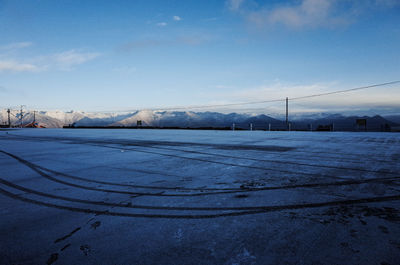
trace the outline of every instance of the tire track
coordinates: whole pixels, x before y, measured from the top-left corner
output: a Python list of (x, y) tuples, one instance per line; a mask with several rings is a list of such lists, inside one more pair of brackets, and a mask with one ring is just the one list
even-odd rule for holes
[(222, 190), (231, 191), (238, 191), (242, 189), (236, 188), (194, 188), (178, 187), (180, 186), (174, 187), (155, 186), (145, 185), (124, 184), (113, 182), (94, 180), (90, 180), (82, 177), (74, 176), (60, 172), (49, 169), (32, 163), (35, 167), (53, 174), (65, 177), (72, 179), (88, 182), (101, 184), (113, 186), (127, 187), (136, 188), (148, 189), (169, 190), (191, 191), (195, 190), (196, 191), (204, 191), (202, 190), (211, 191), (224, 191)]
[[(241, 192), (239, 191), (233, 191), (209, 192), (200, 193), (182, 194), (163, 194), (163, 192), (159, 193), (153, 193), (135, 192), (116, 190), (104, 189), (81, 185), (72, 183), (62, 180), (53, 177), (45, 173), (40, 170), (33, 164), (29, 162), (10, 153), (0, 150), (0, 152), (9, 156), (15, 159), (26, 166), (30, 168), (37, 173), (47, 179), (58, 183), (77, 188), (88, 190), (92, 190), (97, 191), (114, 193), (131, 195), (140, 196), (155, 196), (176, 197), (195, 196), (199, 196), (230, 193)], [(93, 181), (82, 178), (85, 182), (91, 182)], [(68, 175), (64, 174), (64, 177), (71, 177)], [(80, 177), (73, 177), (74, 179)]]
[[(125, 148), (124, 150), (127, 150), (135, 152), (145, 153), (158, 155), (183, 159), (208, 163), (218, 164), (222, 165), (238, 167), (250, 169), (254, 169), (266, 171), (272, 171), (289, 174), (300, 175), (319, 177), (326, 177), (336, 179), (340, 179), (340, 177), (330, 175), (326, 174), (314, 173), (302, 172), (298, 171), (296, 172), (288, 170), (261, 167), (255, 166), (243, 165), (231, 163), (216, 161), (209, 160), (200, 158), (195, 158), (176, 155), (172, 154), (168, 154), (151, 151), (142, 150), (134, 149), (130, 148), (130, 149)], [(362, 169), (353, 169), (360, 172), (380, 174), (398, 175), (396, 172), (384, 171), (378, 171)], [(114, 149), (120, 150), (122, 148), (112, 146), (96, 144), (92, 144), (86, 143), (86, 145), (96, 146), (105, 148)], [(290, 162), (286, 163), (282, 162), (284, 164), (291, 164)], [(322, 165), (321, 168), (325, 168)], [(341, 168), (344, 170), (346, 169)]]
[(156, 214), (139, 214), (119, 212), (103, 211), (95, 210), (88, 208), (80, 208), (61, 205), (34, 200), (23, 197), (0, 188), (0, 193), (11, 198), (26, 202), (33, 204), (59, 209), (91, 214), (112, 216), (142, 218), (155, 218), (178, 219), (207, 219), (223, 217), (227, 217), (247, 215), (266, 213), (277, 211), (305, 209), (312, 208), (318, 208), (332, 206), (352, 205), (356, 204), (380, 202), (392, 201), (396, 201), (400, 200), (400, 195), (364, 198), (358, 199), (323, 202), (317, 203), (297, 204), (293, 204), (277, 206), (267, 206), (260, 210), (246, 211), (234, 212), (215, 214), (193, 215), (178, 215)]
[[(141, 147), (173, 151), (177, 151), (187, 153), (197, 154), (221, 157), (260, 162), (267, 162), (287, 165), (287, 164), (304, 166), (322, 168), (326, 168), (344, 170), (350, 170), (370, 173), (389, 174), (396, 174), (395, 172), (385, 171), (377, 171), (360, 168), (343, 167), (337, 166), (323, 165), (285, 161), (266, 159), (246, 158), (229, 155), (220, 154), (197, 151), (177, 149), (176, 148), (162, 147), (162, 145), (179, 146), (204, 146), (222, 149), (235, 149), (239, 150), (243, 149), (248, 150), (257, 150), (261, 151), (278, 149), (281, 153), (285, 154), (286, 151), (297, 152), (301, 152), (303, 151), (298, 151), (294, 148), (278, 146), (261, 146), (243, 145), (211, 144), (181, 142), (159, 141), (142, 141), (134, 140), (132, 141), (116, 141), (116, 143), (112, 142), (111, 144), (115, 144)], [(229, 166), (247, 167), (252, 168), (252, 166), (240, 165), (231, 163), (225, 164)], [(90, 140), (86, 143), (97, 143), (110, 144), (109, 142), (103, 141), (96, 141)], [(272, 170), (261, 167), (256, 167), (256, 169), (267, 170)], [(201, 161), (204, 162), (217, 163), (216, 161)], [(77, 142), (85, 144), (80, 138)], [(127, 149), (139, 152), (141, 151), (137, 149)], [(188, 159), (190, 158), (179, 156), (175, 157)], [(286, 171), (283, 173), (294, 173), (290, 171)], [(168, 154), (155, 153), (159, 155), (166, 155)], [(64, 138), (58, 138), (58, 140), (62, 140)], [(310, 153), (306, 151), (302, 153)], [(223, 163), (225, 162), (218, 162)]]
[[(41, 137), (26, 137), (12, 134), (8, 136), (28, 140), (36, 139), (40, 139), (40, 141), (49, 141), (77, 143), (85, 144), (86, 143), (112, 144), (127, 145), (142, 147), (157, 148), (161, 148), (156, 146), (164, 145), (177, 146), (201, 146), (210, 147), (218, 149), (226, 150), (234, 148), (241, 149), (239, 145), (213, 144), (209, 144), (186, 142), (155, 141), (125, 140), (102, 141), (96, 140), (96, 141), (88, 139), (84, 140), (80, 138)], [(326, 159), (327, 158), (331, 158), (336, 159), (341, 158), (342, 160), (344, 155), (348, 155), (354, 157), (358, 154), (350, 153), (345, 153), (341, 152), (341, 156), (315, 156), (315, 154), (321, 155), (321, 152), (306, 151), (294, 150), (287, 150), (291, 153), (310, 154), (314, 154), (313, 158), (314, 157)], [(259, 146), (249, 145), (244, 149), (251, 150), (255, 150), (262, 151), (263, 146)], [(389, 163), (393, 161), (366, 158), (363, 160), (368, 161), (385, 163)], [(176, 150), (190, 152), (197, 152), (188, 150), (174, 149)], [(281, 151), (280, 156), (287, 153), (285, 151)], [(219, 154), (211, 153), (209, 155), (219, 156)], [(330, 153), (325, 151), (324, 153), (329, 154), (336, 154), (338, 153)], [(358, 157), (352, 160), (358, 162)], [(280, 147), (278, 146), (270, 146), (270, 148), (275, 147)], [(241, 159), (248, 159), (246, 158), (235, 157)], [(346, 160), (353, 159), (347, 157)], [(279, 139), (282, 140), (291, 140), (289, 139)]]
[[(267, 162), (272, 163), (283, 164), (287, 165), (287, 164), (304, 166), (322, 168), (326, 168), (344, 170), (350, 170), (370, 173), (389, 174), (396, 174), (398, 173), (387, 171), (377, 171), (360, 168), (355, 168), (336, 166), (323, 165), (303, 163), (296, 162), (290, 161), (284, 161), (265, 159), (250, 158), (246, 158), (229, 155), (211, 153), (199, 151), (193, 151), (177, 149), (173, 148), (159, 147), (148, 147), (150, 148), (166, 150), (171, 151), (177, 151), (181, 152), (197, 154), (206, 155), (216, 156), (220, 157), (238, 159), (243, 160), (247, 160), (259, 162)], [(127, 150), (132, 150), (137, 151), (137, 149), (129, 149)]]
[(270, 206), (249, 206), (227, 207), (189, 207), (167, 206), (161, 206), (141, 205), (137, 204), (133, 205), (128, 203), (112, 203), (101, 201), (96, 201), (80, 199), (51, 194), (46, 193), (34, 190), (12, 183), (0, 178), (0, 182), (4, 185), (27, 193), (32, 194), (38, 195), (44, 197), (62, 200), (67, 201), (80, 203), (97, 205), (111, 207), (117, 207), (137, 209), (159, 210), (180, 211), (228, 211), (261, 210), (269, 209)]
[[(134, 192), (105, 189), (96, 188), (72, 183), (54, 178), (38, 169), (41, 166), (36, 166), (36, 165), (10, 153), (0, 150), (0, 152), (9, 156), (15, 159), (26, 166), (30, 168), (42, 176), (52, 181), (82, 189), (124, 194), (142, 196), (178, 197), (204, 196), (209, 195), (216, 195), (234, 193), (238, 193), (273, 190), (283, 190), (301, 188), (315, 188), (331, 186), (342, 186), (363, 184), (373, 182), (378, 182), (391, 183), (399, 179), (399, 177), (379, 178), (375, 178), (360, 180), (351, 180), (336, 182), (314, 183), (291, 185), (256, 188), (249, 188), (237, 189), (215, 192), (192, 193), (186, 194), (168, 194), (156, 193)], [(80, 180), (82, 181), (98, 183), (98, 181), (89, 180), (84, 178), (72, 176), (45, 168), (44, 170), (69, 178)], [(110, 182), (102, 182), (102, 184), (113, 185), (130, 185), (128, 184), (122, 184)]]

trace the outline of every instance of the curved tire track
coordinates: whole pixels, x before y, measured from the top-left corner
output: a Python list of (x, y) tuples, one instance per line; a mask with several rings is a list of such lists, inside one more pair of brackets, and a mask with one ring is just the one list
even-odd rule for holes
[[(395, 172), (385, 171), (378, 171), (359, 168), (344, 167), (325, 165), (312, 164), (289, 161), (270, 160), (266, 159), (245, 158), (241, 157), (219, 154), (178, 149), (174, 148), (162, 147), (159, 145), (182, 146), (206, 146), (218, 148), (218, 147), (235, 148), (239, 149), (244, 147), (240, 145), (239, 146), (223, 144), (213, 144), (193, 143), (181, 142), (159, 141), (141, 141), (137, 140), (123, 141), (124, 140), (108, 142), (110, 141), (92, 140), (85, 140), (74, 138), (46, 137), (29, 137), (31, 138), (15, 135), (10, 135), (15, 137), (29, 140), (30, 138), (39, 139), (45, 141), (66, 141), (81, 144), (88, 144), (94, 146), (99, 146), (117, 149), (122, 149), (116, 147), (108, 146), (103, 144), (116, 144), (128, 146), (133, 146), (156, 149), (174, 151), (197, 154), (216, 156), (237, 159), (264, 162), (283, 164), (287, 165), (288, 164), (312, 167), (345, 170), (350, 170), (370, 173), (389, 174), (396, 174)], [(269, 168), (257, 167), (215, 161), (211, 161), (197, 158), (192, 158), (175, 155), (161, 153), (143, 150), (133, 149), (126, 149), (132, 151), (141, 152), (160, 155), (186, 159), (197, 160), (203, 162), (222, 164), (231, 166), (243, 167), (264, 170), (274, 170)], [(278, 148), (281, 146), (244, 146), (245, 147), (263, 151), (263, 148), (270, 150), (274, 148)], [(289, 148), (279, 152), (285, 153), (285, 151), (308, 153), (316, 153), (321, 154), (318, 152), (293, 150)], [(297, 173), (289, 171), (288, 173)], [(353, 156), (355, 154), (348, 154)], [(376, 161), (379, 162), (384, 162), (382, 161)], [(384, 161), (386, 163), (389, 161)], [(377, 160), (370, 160), (375, 161)]]
[[(224, 191), (196, 193), (176, 194), (148, 193), (144, 192), (134, 192), (117, 190), (103, 189), (72, 183), (55, 178), (43, 172), (43, 170), (72, 179), (88, 182), (99, 183), (110, 185), (115, 185), (119, 186), (124, 185), (130, 185), (128, 184), (122, 184), (110, 182), (96, 181), (74, 176), (72, 176), (62, 173), (44, 168), (36, 165), (17, 156), (7, 152), (0, 150), (1, 153), (5, 154), (15, 159), (24, 165), (30, 168), (45, 178), (58, 183), (78, 188), (97, 191), (142, 196), (149, 196), (172, 197), (185, 197), (200, 196), (235, 193), (251, 192), (273, 190), (280, 190), (302, 188), (310, 188), (332, 186), (354, 185), (363, 184), (371, 182), (381, 182), (390, 183), (399, 179), (399, 177), (381, 178), (374, 178), (362, 180), (351, 180), (336, 182), (318, 183), (314, 183), (291, 185), (277, 186), (257, 188), (249, 188), (228, 190)], [(40, 170), (37, 168), (43, 168)]]
[(193, 215), (178, 215), (156, 214), (139, 214), (119, 212), (103, 211), (95, 210), (88, 208), (80, 208), (67, 206), (44, 202), (26, 198), (16, 194), (12, 193), (0, 188), (0, 193), (11, 198), (30, 203), (43, 206), (76, 212), (87, 213), (101, 215), (127, 217), (157, 218), (178, 219), (205, 219), (236, 216), (256, 214), (287, 210), (293, 210), (311, 208), (316, 208), (332, 206), (352, 205), (354, 204), (369, 203), (391, 201), (395, 201), (400, 200), (400, 195), (391, 196), (375, 197), (350, 200), (333, 201), (317, 203), (283, 205), (279, 206), (267, 206), (260, 210), (246, 211), (234, 212), (215, 214)]

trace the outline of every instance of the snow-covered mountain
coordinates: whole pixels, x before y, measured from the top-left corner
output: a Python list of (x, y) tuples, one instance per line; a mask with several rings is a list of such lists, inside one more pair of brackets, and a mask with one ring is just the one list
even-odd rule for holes
[[(283, 119), (279, 120), (265, 115), (247, 114), (240, 114), (236, 113), (224, 114), (216, 112), (167, 111), (140, 110), (128, 113), (93, 113), (78, 111), (40, 111), (35, 113), (35, 121), (42, 127), (53, 128), (60, 128), (64, 126), (73, 126), (77, 127), (94, 126), (100, 126), (129, 127), (137, 125), (137, 121), (141, 121), (142, 126), (160, 127), (201, 128), (199, 127), (218, 128), (231, 127), (234, 122), (236, 128), (248, 129), (250, 124), (256, 129), (268, 129), (270, 124), (273, 130), (285, 129), (286, 125)], [(355, 122), (358, 116), (344, 116), (340, 114), (319, 113), (311, 115), (290, 115), (292, 128), (303, 130), (310, 127), (315, 128), (320, 125), (324, 125), (333, 124), (337, 130), (354, 130), (355, 126)], [(372, 130), (379, 130), (385, 126), (397, 126), (397, 122), (391, 121), (380, 116), (368, 117), (360, 117), (367, 119), (367, 126)], [(20, 114), (16, 111), (12, 111), (10, 117), (12, 126), (18, 126), (20, 123)], [(34, 118), (34, 113), (31, 111), (26, 111), (22, 120), (25, 125), (33, 122)], [(0, 125), (8, 124), (7, 109), (2, 109), (0, 115)]]
[[(74, 123), (81, 126), (107, 126), (126, 118), (132, 115), (132, 113), (125, 114), (107, 113), (92, 113), (80, 111), (68, 111), (66, 112), (57, 110), (55, 111), (38, 111), (34, 113), (33, 111), (25, 111), (22, 120), (23, 124), (28, 124), (34, 121), (34, 116), (36, 122), (40, 125), (47, 128), (59, 128), (70, 125)], [(10, 112), (10, 120), (12, 125), (16, 126), (20, 124), (20, 113), (15, 110)], [(8, 124), (8, 116), (7, 109), (2, 109), (0, 115), (0, 125)]]
[(112, 124), (114, 126), (136, 126), (138, 120), (142, 121), (142, 126), (169, 127), (230, 127), (234, 122), (237, 127), (248, 128), (249, 123), (253, 123), (254, 127), (260, 123), (264, 123), (264, 127), (267, 122), (275, 124), (280, 124), (283, 122), (264, 115), (236, 114), (238, 113), (225, 114), (214, 112), (193, 112), (185, 111), (187, 112), (167, 111), (155, 111), (144, 110), (135, 113), (129, 117)]
[[(50, 115), (46, 112), (29, 112), (24, 111), (22, 122), (24, 126), (25, 125), (33, 122), (34, 118), (39, 125), (50, 128), (58, 128), (63, 126), (64, 124), (63, 120), (59, 119), (59, 117), (54, 117), (54, 115)], [(11, 111), (10, 114), (10, 121), (12, 126), (16, 126), (20, 125), (21, 121), (20, 117), (21, 117), (20, 113), (16, 111)], [(8, 116), (7, 109), (3, 109), (0, 113), (0, 124), (3, 125), (8, 124)]]
[(297, 120), (293, 122), (294, 128), (301, 130), (307, 129), (311, 125), (315, 129), (322, 126), (333, 126), (334, 130), (339, 131), (346, 131), (363, 130), (363, 126), (359, 127), (357, 124), (357, 120), (361, 119), (365, 120), (366, 124), (366, 131), (388, 131), (392, 127), (397, 127), (399, 123), (397, 123), (378, 115), (372, 116), (346, 116), (339, 114), (333, 114), (322, 118)]
[[(234, 123), (239, 128), (248, 128), (249, 124), (253, 122), (253, 126), (266, 126), (270, 123), (274, 125), (283, 125), (282, 121), (263, 115), (239, 114), (235, 113), (225, 114), (214, 112), (166, 111), (143, 110), (127, 113), (90, 113), (79, 111), (71, 111), (67, 112), (59, 111), (44, 111), (36, 112), (35, 116), (35, 120), (39, 125), (49, 128), (59, 128), (72, 125), (77, 126), (119, 126), (123, 127), (136, 126), (138, 121), (142, 121), (142, 126), (165, 127), (230, 127)], [(34, 121), (34, 115), (32, 111), (26, 111), (23, 117), (23, 124), (28, 124)], [(15, 126), (20, 125), (20, 114), (16, 111), (11, 112), (11, 124)], [(7, 117), (7, 109), (2, 109), (0, 116), (0, 120), (1, 124), (8, 124)]]

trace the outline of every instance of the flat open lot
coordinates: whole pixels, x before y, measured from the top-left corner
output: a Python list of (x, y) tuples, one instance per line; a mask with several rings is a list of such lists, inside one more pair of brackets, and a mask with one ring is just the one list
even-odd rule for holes
[(283, 264), (400, 264), (400, 133), (345, 133), (230, 131), (142, 130), (104, 130), (15, 129), (0, 131), (0, 264)]

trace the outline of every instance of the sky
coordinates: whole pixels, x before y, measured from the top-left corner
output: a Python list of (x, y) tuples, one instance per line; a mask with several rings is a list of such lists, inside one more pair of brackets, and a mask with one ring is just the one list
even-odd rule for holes
[[(139, 109), (246, 102), (300, 96), (400, 80), (400, 0), (295, 0), (291, 1), (231, 0), (146, 0), (127, 1), (21, 0), (0, 0), (0, 107), (5, 108), (25, 105), (30, 109), (47, 109), (97, 111), (122, 111)], [(400, 84), (354, 92), (344, 95), (318, 98), (293, 104), (300, 109), (312, 111), (325, 111), (381, 108), (390, 111), (400, 107)], [(274, 108), (282, 109), (280, 103), (238, 107), (248, 111)]]

